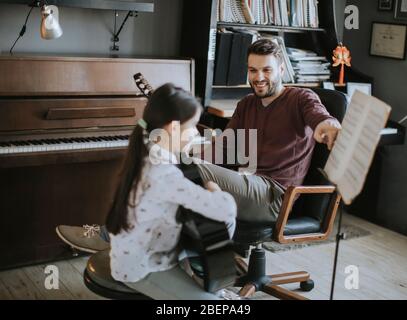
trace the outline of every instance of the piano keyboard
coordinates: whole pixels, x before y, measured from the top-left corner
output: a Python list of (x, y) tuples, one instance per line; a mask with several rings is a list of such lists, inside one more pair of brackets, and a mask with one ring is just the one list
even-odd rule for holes
[[(8, 154), (29, 153), (40, 152), (63, 151), (93, 149), (103, 149), (110, 148), (127, 147), (129, 136), (127, 135), (122, 135), (118, 136), (85, 137), (73, 138), (63, 138), (21, 141), (4, 142), (0, 142), (0, 154)], [(211, 143), (203, 137), (196, 136), (191, 143), (193, 145)]]
[(125, 135), (119, 136), (86, 137), (72, 138), (63, 138), (21, 141), (5, 142), (0, 142), (0, 154), (7, 154), (28, 153), (39, 152), (62, 151), (90, 149), (98, 149), (107, 148), (124, 147), (128, 147), (128, 140), (129, 136)]

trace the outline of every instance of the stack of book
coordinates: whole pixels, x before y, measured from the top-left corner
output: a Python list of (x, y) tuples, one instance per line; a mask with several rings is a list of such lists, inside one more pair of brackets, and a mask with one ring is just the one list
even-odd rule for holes
[(314, 52), (307, 50), (300, 49), (294, 48), (287, 48), (287, 52), (293, 69), (295, 74), (296, 81), (299, 83), (312, 82), (319, 82), (329, 80), (331, 77), (331, 72), (329, 68), (330, 64), (326, 58), (322, 56), (319, 56)]
[(218, 20), (223, 22), (242, 23), (266, 25), (319, 28), (318, 7), (318, 0), (219, 0), (219, 6), (217, 11), (218, 15)]
[(295, 81), (295, 77), (296, 75), (291, 62), (288, 54), (287, 51), (284, 40), (282, 37), (269, 34), (265, 33), (261, 33), (261, 38), (266, 38), (271, 40), (279, 46), (282, 52), (283, 58), (283, 63), (285, 67), (284, 69), (285, 71), (282, 79), (284, 83), (294, 83)]
[(257, 32), (253, 32), (246, 30), (221, 30), (217, 32), (216, 54), (215, 58), (214, 81), (214, 85), (223, 86), (238, 86), (247, 84), (247, 51), (249, 46), (259, 38)]

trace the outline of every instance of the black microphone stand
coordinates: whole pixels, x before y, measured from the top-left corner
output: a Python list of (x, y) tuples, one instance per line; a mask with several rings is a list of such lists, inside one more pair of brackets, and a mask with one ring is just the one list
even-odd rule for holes
[(344, 239), (345, 239), (345, 235), (341, 231), (342, 223), (343, 207), (343, 203), (341, 199), (339, 206), (339, 218), (337, 231), (335, 252), (333, 269), (332, 280), (331, 285), (330, 300), (333, 300), (335, 284), (336, 277), (336, 273), (338, 257), (340, 241)]

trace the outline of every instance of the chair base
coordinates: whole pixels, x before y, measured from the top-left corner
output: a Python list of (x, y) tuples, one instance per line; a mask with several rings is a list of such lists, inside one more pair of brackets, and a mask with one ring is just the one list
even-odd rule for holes
[(126, 292), (122, 292), (106, 288), (100, 285), (93, 281), (89, 275), (87, 269), (84, 272), (84, 283), (88, 289), (96, 294), (105, 298), (117, 300), (152, 300), (152, 299), (138, 292), (130, 293)]
[(314, 283), (310, 278), (309, 273), (304, 271), (279, 274), (269, 276), (265, 274), (265, 250), (256, 248), (252, 250), (250, 254), (249, 266), (239, 257), (235, 258), (237, 269), (241, 276), (237, 280), (235, 285), (243, 288), (238, 292), (241, 297), (249, 297), (259, 290), (280, 299), (295, 300), (307, 300), (305, 297), (289, 290), (279, 286), (279, 285), (293, 283), (300, 283), (300, 288), (304, 291), (310, 291), (314, 288)]

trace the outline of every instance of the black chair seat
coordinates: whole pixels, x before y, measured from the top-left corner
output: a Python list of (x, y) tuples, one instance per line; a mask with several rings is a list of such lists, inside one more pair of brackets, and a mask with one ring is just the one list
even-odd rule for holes
[[(238, 244), (247, 245), (254, 245), (272, 240), (273, 232), (275, 225), (274, 223), (254, 223), (243, 221), (237, 221), (236, 230), (234, 236), (234, 242)], [(319, 232), (321, 229), (321, 223), (317, 219), (310, 217), (296, 217), (298, 218), (289, 219), (287, 223), (285, 228), (284, 235), (290, 236), (291, 235), (295, 235), (315, 233)]]
[(150, 298), (132, 289), (121, 282), (117, 281), (111, 276), (110, 261), (109, 250), (104, 250), (94, 254), (89, 258), (86, 269), (84, 273), (84, 278), (85, 284), (89, 289), (97, 294), (107, 298), (114, 299), (148, 300)]

